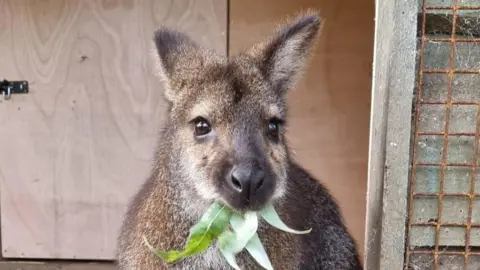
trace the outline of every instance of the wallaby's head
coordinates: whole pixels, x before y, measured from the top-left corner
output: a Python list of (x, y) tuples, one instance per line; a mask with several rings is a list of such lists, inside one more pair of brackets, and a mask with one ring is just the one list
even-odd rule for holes
[(287, 175), (289, 160), (284, 128), (287, 121), (286, 92), (295, 86), (306, 63), (321, 26), (321, 21), (317, 14), (309, 12), (280, 28), (273, 36), (242, 53), (228, 58), (213, 51), (201, 47), (186, 35), (163, 27), (155, 32), (154, 39), (159, 60), (159, 75), (164, 82), (166, 99), (169, 103), (169, 119), (167, 128), (173, 133), (172, 146), (177, 169), (184, 177), (177, 181), (185, 181), (180, 185), (189, 185), (205, 200), (219, 200), (239, 211), (248, 209), (257, 210), (267, 203), (282, 197), (286, 190)]

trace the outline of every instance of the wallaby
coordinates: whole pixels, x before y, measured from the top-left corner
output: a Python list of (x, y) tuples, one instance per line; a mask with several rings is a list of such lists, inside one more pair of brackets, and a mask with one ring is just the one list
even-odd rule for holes
[[(149, 178), (134, 197), (128, 210), (118, 240), (117, 262), (119, 269), (129, 270), (178, 269), (232, 269), (214, 244), (201, 253), (170, 264), (165, 263), (149, 250), (143, 241), (143, 235), (156, 248), (163, 251), (183, 248), (191, 228), (216, 199), (237, 211), (258, 210), (268, 203), (273, 203), (282, 220), (290, 227), (300, 230), (312, 228), (311, 233), (302, 235), (287, 233), (260, 222), (258, 234), (275, 269), (302, 269), (341, 270), (362, 269), (355, 242), (347, 230), (337, 203), (326, 188), (291, 159), (285, 135), (287, 120), (286, 92), (295, 87), (309, 58), (321, 28), (322, 20), (315, 11), (307, 11), (285, 24), (271, 37), (242, 53), (228, 57), (202, 47), (185, 34), (163, 27), (154, 33), (159, 74), (165, 85), (164, 93), (168, 104), (168, 114), (156, 154), (155, 166)], [(242, 269), (263, 269), (245, 250), (237, 255), (237, 261)]]

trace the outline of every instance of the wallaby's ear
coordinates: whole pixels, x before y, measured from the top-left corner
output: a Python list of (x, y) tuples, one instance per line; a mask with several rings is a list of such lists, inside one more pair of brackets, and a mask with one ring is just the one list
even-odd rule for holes
[(260, 67), (275, 89), (283, 93), (288, 89), (293, 88), (301, 75), (306, 64), (321, 28), (321, 18), (317, 13), (310, 11), (309, 12), (296, 18), (293, 22), (281, 27), (273, 37), (266, 41), (254, 47), (250, 52), (259, 62)]
[(186, 35), (180, 32), (163, 27), (154, 32), (154, 42), (156, 49), (158, 58), (157, 65), (157, 74), (164, 83), (165, 85), (165, 97), (172, 102), (178, 89), (171, 89), (176, 86), (171, 82), (173, 81), (177, 71), (184, 65), (187, 57), (199, 49), (199, 45)]

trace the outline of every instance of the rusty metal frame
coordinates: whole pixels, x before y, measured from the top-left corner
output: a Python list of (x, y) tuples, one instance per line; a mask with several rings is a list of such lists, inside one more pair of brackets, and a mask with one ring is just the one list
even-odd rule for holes
[[(480, 197), (480, 194), (475, 194), (475, 179), (476, 175), (480, 132), (480, 103), (468, 100), (458, 101), (452, 101), (453, 83), (455, 74), (473, 74), (480, 75), (480, 70), (459, 70), (455, 68), (456, 43), (480, 43), (480, 38), (456, 38), (457, 16), (459, 10), (480, 10), (480, 6), (459, 6), (459, 0), (452, 0), (451, 6), (428, 6), (427, 1), (424, 0), (422, 5), (421, 40), (421, 46), (419, 54), (419, 64), (414, 128), (415, 132), (414, 137), (409, 197), (408, 228), (409, 233), (414, 226), (435, 227), (435, 247), (427, 250), (411, 250), (408, 244), (409, 238), (407, 236), (407, 243), (405, 263), (408, 264), (410, 255), (415, 254), (424, 254), (433, 255), (433, 268), (437, 270), (439, 266), (439, 256), (450, 255), (464, 256), (464, 269), (467, 269), (469, 256), (480, 256), (480, 252), (472, 251), (470, 245), (470, 232), (472, 227), (480, 227), (480, 223), (472, 223), (472, 211), (474, 199)], [(455, 105), (477, 105), (476, 132), (466, 133), (450, 133), (449, 128), (451, 107)], [(452, 11), (452, 29), (450, 38), (427, 38), (426, 30), (427, 10), (439, 10)], [(449, 138), (454, 136), (466, 136), (475, 138), (473, 158), (471, 163), (448, 163), (447, 158)], [(449, 67), (445, 70), (424, 69), (424, 60), (425, 44), (428, 42), (439, 42), (450, 43)], [(445, 193), (444, 188), (446, 168), (451, 166), (460, 167), (468, 167), (472, 170), (469, 193)], [(445, 105), (445, 120), (443, 132), (418, 132), (422, 105)], [(447, 93), (446, 100), (422, 101), (422, 83), (424, 74), (448, 74)], [(466, 223), (442, 222), (443, 197), (464, 197), (469, 199), (468, 216)], [(417, 162), (417, 145), (421, 136), (436, 136), (443, 137), (443, 144), (441, 162), (435, 163)], [(440, 167), (440, 183), (439, 192), (415, 192), (416, 168), (421, 166)], [(465, 228), (465, 249), (461, 251), (452, 251), (440, 249), (439, 241), (440, 229), (445, 226)], [(437, 219), (426, 222), (413, 222), (413, 205), (416, 197), (433, 197), (438, 198)]]

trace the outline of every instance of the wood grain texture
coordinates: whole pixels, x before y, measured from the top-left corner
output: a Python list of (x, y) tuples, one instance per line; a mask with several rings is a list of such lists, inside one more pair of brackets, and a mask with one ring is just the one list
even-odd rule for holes
[(230, 16), (231, 20), (230, 39), (231, 52), (235, 53), (250, 46), (272, 32), (276, 23), (304, 9), (313, 8), (320, 12), (325, 21), (319, 43), (305, 75), (298, 88), (291, 91), (289, 97), (290, 112), (288, 136), (297, 161), (308, 169), (328, 187), (337, 199), (344, 215), (347, 225), (357, 242), (360, 253), (363, 254), (367, 176), (371, 81), (371, 65), (373, 58), (374, 12), (374, 1), (345, 0), (341, 1), (294, 0), (282, 1), (266, 0), (262, 1), (246, 0), (232, 0), (230, 7)]
[(158, 130), (165, 113), (165, 104), (162, 97), (162, 86), (154, 75), (155, 64), (151, 57), (153, 32), (161, 23), (187, 32), (202, 44), (226, 53), (226, 0), (44, 0), (0, 0), (0, 76), (10, 80), (25, 79), (31, 83), (31, 92), (27, 95), (13, 96), (11, 100), (0, 103), (0, 162), (2, 255), (9, 258), (113, 259), (117, 233), (128, 201), (147, 176), (149, 172)]

